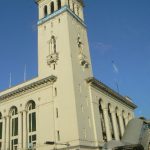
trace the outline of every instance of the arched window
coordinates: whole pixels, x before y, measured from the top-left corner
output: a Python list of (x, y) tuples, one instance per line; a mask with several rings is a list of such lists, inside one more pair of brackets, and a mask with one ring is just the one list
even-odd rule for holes
[(73, 12), (75, 12), (75, 3), (71, 4), (73, 5)]
[(54, 2), (51, 2), (50, 6), (51, 10), (51, 13), (55, 12), (54, 11)]
[(110, 110), (111, 106), (112, 105), (108, 104), (108, 112), (110, 125), (111, 133), (113, 140), (115, 138), (114, 135), (114, 129), (112, 119), (111, 111)]
[(2, 138), (2, 127), (3, 129), (2, 125), (3, 127), (2, 120), (2, 115), (0, 111), (0, 150), (2, 146), (2, 140), (1, 142)]
[(70, 9), (70, 0), (68, 0), (68, 6)]
[(36, 146), (36, 105), (34, 101), (32, 100), (28, 102), (27, 107), (27, 118), (28, 122), (27, 120), (28, 128), (28, 140), (29, 146), (28, 144), (29, 148), (35, 148)]
[(18, 112), (17, 107), (13, 106), (10, 110), (10, 116), (11, 116), (10, 120), (11, 118), (10, 122), (11, 132), (10, 131), (11, 145), (11, 149), (14, 150), (18, 149)]
[(57, 0), (58, 10), (61, 9), (61, 0)]
[(48, 14), (47, 4), (46, 6), (45, 4), (44, 9), (44, 16), (45, 18)]
[(102, 100), (100, 98), (99, 102), (99, 106), (100, 118), (102, 130), (103, 138), (104, 141), (107, 141), (106, 131), (105, 124), (103, 111), (101, 103), (102, 103)]
[(117, 106), (115, 111), (116, 113), (116, 117), (118, 128), (119, 136), (121, 140), (121, 130), (119, 120), (118, 113), (118, 109)]
[(123, 120), (124, 130), (126, 127), (125, 116), (125, 112), (123, 110), (122, 112)]

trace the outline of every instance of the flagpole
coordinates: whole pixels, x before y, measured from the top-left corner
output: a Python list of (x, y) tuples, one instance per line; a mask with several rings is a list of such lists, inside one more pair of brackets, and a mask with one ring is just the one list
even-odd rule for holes
[(26, 65), (25, 63), (24, 70), (24, 82), (26, 82)]

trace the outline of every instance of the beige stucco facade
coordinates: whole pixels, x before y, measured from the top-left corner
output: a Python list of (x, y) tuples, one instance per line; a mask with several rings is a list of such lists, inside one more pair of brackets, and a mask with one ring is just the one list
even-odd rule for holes
[[(1, 133), (0, 140), (0, 150), (22, 150), (33, 149), (40, 150), (61, 149), (86, 150), (99, 149), (107, 141), (114, 139), (119, 140), (122, 135), (129, 120), (134, 117), (134, 110), (136, 107), (129, 98), (126, 98), (120, 95), (93, 77), (86, 26), (84, 22), (83, 7), (84, 6), (83, 1), (79, 0), (36, 0), (39, 12), (38, 31), (38, 77), (26, 82), (6, 90), (0, 93), (0, 126)], [(54, 141), (55, 145), (49, 145), (43, 144), (47, 141)]]

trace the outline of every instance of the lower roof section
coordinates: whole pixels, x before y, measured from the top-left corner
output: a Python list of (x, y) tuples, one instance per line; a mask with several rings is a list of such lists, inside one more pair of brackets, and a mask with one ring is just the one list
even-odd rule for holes
[(98, 80), (94, 77), (89, 77), (91, 78), (86, 79), (87, 83), (89, 83), (93, 86), (98, 88), (99, 90), (103, 91), (112, 96), (118, 100), (119, 100), (124, 103), (128, 105), (134, 109), (138, 108), (137, 107), (131, 100), (128, 99), (130, 98), (127, 98), (121, 95), (106, 85), (100, 81)]
[(40, 79), (36, 78), (36, 80), (32, 79), (34, 80), (30, 80), (29, 84), (28, 82), (26, 82), (27, 84), (24, 83), (19, 85), (15, 87), (13, 87), (0, 93), (0, 101), (7, 100), (5, 99), (10, 99), (14, 97), (19, 96), (23, 94), (25, 94), (29, 91), (38, 89), (38, 88), (48, 84), (50, 84), (54, 83), (57, 79), (57, 77), (53, 75), (50, 76), (42, 79)]

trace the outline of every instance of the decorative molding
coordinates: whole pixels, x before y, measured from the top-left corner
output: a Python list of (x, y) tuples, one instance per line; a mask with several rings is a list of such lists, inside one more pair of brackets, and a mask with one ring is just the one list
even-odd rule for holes
[(48, 77), (37, 81), (30, 84), (17, 89), (12, 91), (0, 96), (0, 101), (7, 100), (12, 98), (17, 97), (19, 96), (35, 90), (40, 88), (43, 87), (48, 84), (48, 85), (53, 83), (56, 82), (57, 78), (57, 77), (52, 75)]
[(68, 12), (79, 22), (86, 28), (86, 26), (83, 20), (76, 15), (66, 4), (65, 6), (64, 6), (59, 10), (54, 11), (54, 13), (50, 14), (47, 16), (39, 20), (37, 24), (40, 25), (41, 25), (47, 21), (53, 18), (66, 11)]
[(58, 53), (54, 53), (47, 56), (47, 63), (50, 67), (51, 65), (51, 64), (55, 63), (56, 64), (59, 58), (59, 54)]
[(87, 83), (89, 83), (94, 86), (98, 88), (99, 89), (100, 89), (105, 92), (109, 95), (126, 104), (132, 108), (134, 109), (138, 107), (132, 102), (126, 99), (126, 98), (115, 91), (113, 90), (109, 87), (95, 78), (93, 77), (89, 77), (91, 78), (86, 79)]
[(82, 53), (80, 53), (78, 57), (79, 57), (80, 63), (80, 65), (84, 67), (84, 68), (88, 68), (89, 64), (87, 60), (87, 57)]

